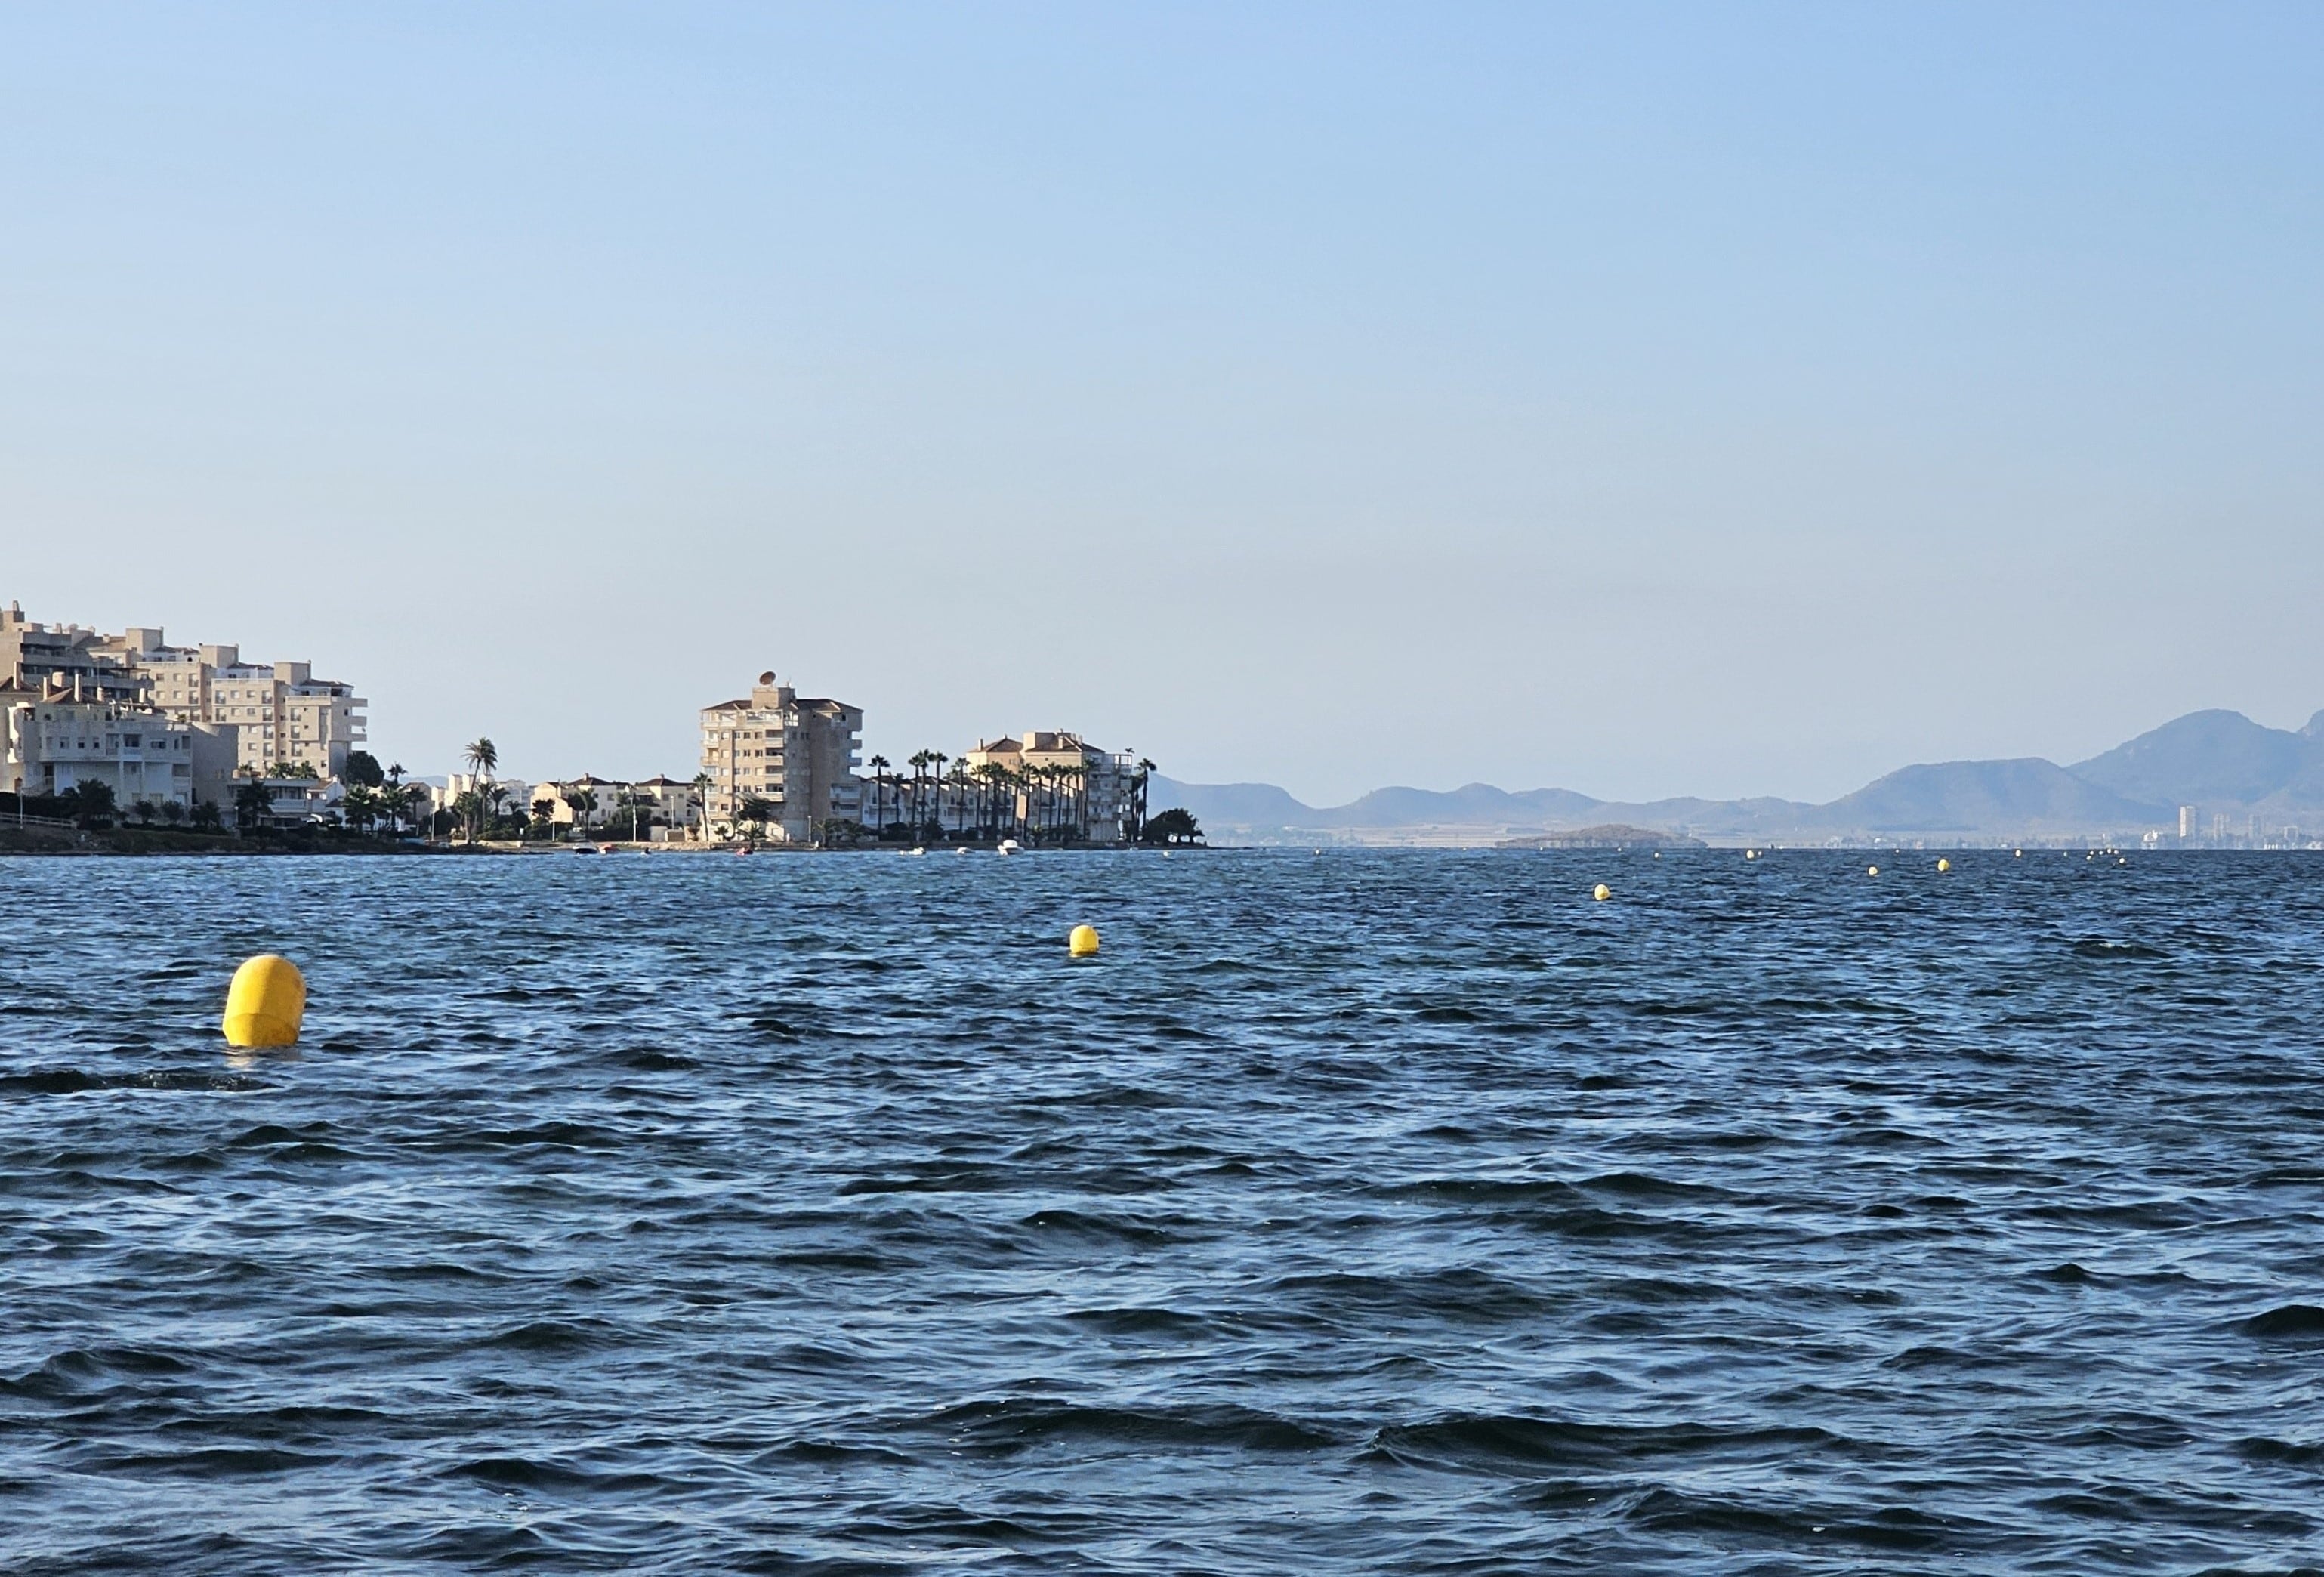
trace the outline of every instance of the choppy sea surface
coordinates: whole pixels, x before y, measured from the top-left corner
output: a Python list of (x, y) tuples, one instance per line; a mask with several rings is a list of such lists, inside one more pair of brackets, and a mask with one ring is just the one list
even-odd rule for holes
[[(0, 1570), (106, 1572), (2283, 1572), (2324, 1564), (2324, 859), (2296, 855), (2025, 855), (1860, 854), (1396, 853), (0, 862)], [(216, 1019), (233, 965), (274, 949), (305, 967), (312, 1001), (297, 1055), (229, 1056)], [(1065, 933), (1085, 920), (1104, 936), (1096, 959), (1069, 960)]]

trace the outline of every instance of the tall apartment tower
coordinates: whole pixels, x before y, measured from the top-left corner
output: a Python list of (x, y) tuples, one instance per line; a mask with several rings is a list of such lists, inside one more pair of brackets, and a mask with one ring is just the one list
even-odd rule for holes
[(2178, 835), (2182, 841), (2190, 840), (2198, 835), (2198, 807), (2190, 805), (2182, 805), (2178, 807)]
[(762, 674), (748, 697), (723, 702), (702, 709), (702, 768), (710, 779), (705, 813), (709, 825), (734, 826), (746, 802), (760, 798), (773, 807), (766, 821), (770, 833), (785, 842), (811, 842), (825, 819), (861, 820), (861, 785), (855, 775), (863, 716), (862, 709), (833, 699), (803, 697), (770, 672)]

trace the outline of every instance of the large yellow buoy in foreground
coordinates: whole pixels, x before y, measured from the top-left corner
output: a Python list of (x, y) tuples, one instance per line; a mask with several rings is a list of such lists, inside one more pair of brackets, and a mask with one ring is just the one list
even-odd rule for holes
[(1950, 868), (1949, 859), (1941, 857), (1936, 865), (1937, 872), (1943, 873), (1949, 872)]
[(252, 957), (238, 968), (230, 985), (222, 1027), (228, 1044), (236, 1047), (270, 1047), (295, 1045), (300, 1034), (306, 1001), (306, 987), (299, 968), (285, 958), (272, 954)]
[(1879, 867), (1876, 864), (1868, 867), (1868, 875), (1877, 877), (1879, 872)]
[(1602, 882), (1595, 886), (1592, 896), (1594, 900), (1602, 901), (1609, 899), (1611, 896), (1611, 891), (1609, 887)]
[(1069, 935), (1068, 943), (1069, 954), (1076, 957), (1094, 954), (1099, 951), (1100, 944), (1099, 933), (1093, 927), (1084, 924), (1074, 927)]

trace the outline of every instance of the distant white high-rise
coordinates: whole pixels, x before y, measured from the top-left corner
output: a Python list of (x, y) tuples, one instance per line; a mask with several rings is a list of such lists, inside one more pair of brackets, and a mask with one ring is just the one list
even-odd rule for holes
[(2182, 841), (2190, 839), (2197, 835), (2197, 807), (2190, 805), (2182, 805), (2178, 807), (2178, 835)]

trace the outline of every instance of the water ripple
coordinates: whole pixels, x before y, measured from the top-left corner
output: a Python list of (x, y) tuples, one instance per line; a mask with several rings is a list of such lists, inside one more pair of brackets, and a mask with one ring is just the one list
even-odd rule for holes
[[(1853, 856), (1425, 853), (346, 861), (13, 860), (0, 982), (0, 1567), (12, 1572), (539, 1570), (626, 1572), (2289, 1572), (2323, 1565), (2324, 1176), (2312, 1138), (2324, 1116), (2324, 866), (2301, 856), (2033, 857), (1884, 855), (1877, 885)], [(298, 1053), (227, 1056), (214, 1021), (233, 964), (263, 949), (300, 960), (313, 1002)], [(1063, 936), (1084, 920), (1106, 934), (1097, 960), (1069, 962)]]

